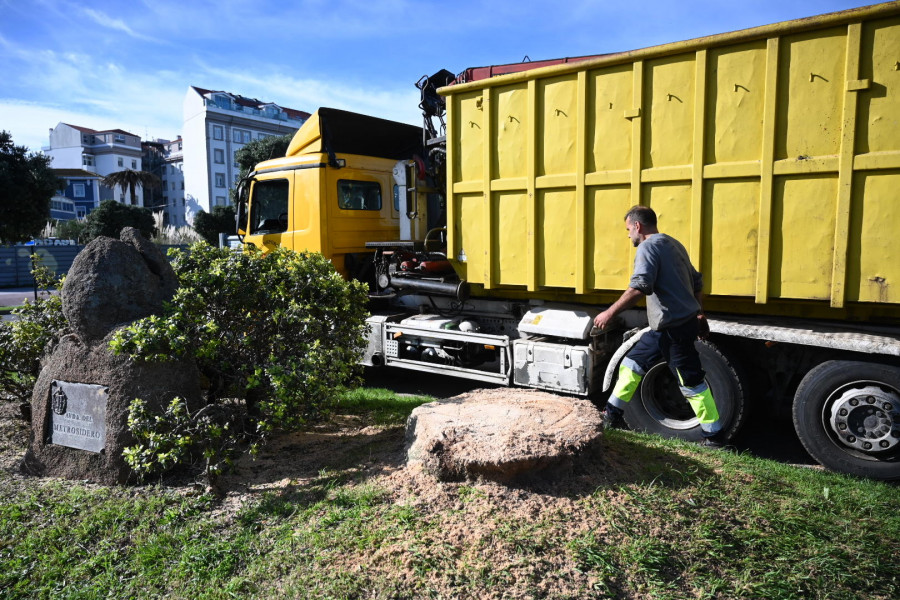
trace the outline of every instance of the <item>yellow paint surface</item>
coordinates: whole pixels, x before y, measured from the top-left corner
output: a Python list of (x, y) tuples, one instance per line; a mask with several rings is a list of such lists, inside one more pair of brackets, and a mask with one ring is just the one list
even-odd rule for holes
[[(690, 185), (679, 183), (660, 183), (645, 186), (643, 194), (647, 205), (651, 207), (657, 214), (659, 230), (680, 241), (689, 250), (688, 241), (690, 237), (690, 211), (691, 189)], [(696, 267), (698, 257), (692, 255), (691, 259)]]
[(695, 265), (705, 275), (705, 293), (732, 296), (752, 296), (755, 289), (759, 215), (758, 211), (759, 183), (755, 179), (707, 182), (704, 192), (703, 221), (708, 233), (702, 240), (702, 261)]
[(538, 196), (538, 260), (537, 264), (539, 285), (557, 287), (574, 287), (574, 235), (561, 235), (561, 232), (573, 232), (576, 225), (574, 218), (574, 189), (561, 189), (540, 192)]
[[(723, 307), (739, 302), (762, 314), (838, 314), (864, 318), (873, 311), (900, 304), (900, 295), (890, 291), (900, 277), (900, 200), (900, 2), (832, 15), (602, 57), (587, 62), (556, 66), (445, 88), (452, 126), (448, 137), (454, 182), (450, 201), (457, 214), (451, 227), (467, 254), (468, 264), (459, 264), (479, 294), (478, 284), (489, 284), (490, 293), (549, 298), (609, 297), (627, 287), (634, 254), (621, 224), (624, 213), (636, 202), (653, 207), (659, 214), (660, 230), (680, 240), (703, 273), (712, 305), (721, 297)], [(489, 254), (491, 265), (477, 263)]]
[(454, 172), (459, 182), (472, 181), (481, 181), (484, 167), (482, 159), (482, 151), (484, 134), (483, 129), (482, 93), (472, 93), (454, 99), (455, 108), (459, 111), (459, 116), (453, 119), (453, 128), (452, 135), (464, 152), (456, 152), (455, 159)]
[[(462, 267), (467, 274), (466, 278), (472, 281), (482, 281), (484, 271), (485, 259), (483, 206), (484, 200), (481, 194), (460, 194), (453, 197), (455, 220), (451, 225), (457, 231), (456, 247), (447, 251), (455, 261), (461, 252), (465, 254), (466, 259)], [(459, 272), (460, 267), (456, 267)]]
[[(847, 290), (848, 300), (852, 301), (897, 303), (900, 299), (900, 236), (897, 231), (897, 201), (878, 203), (855, 203), (851, 211), (850, 259), (848, 266), (848, 281), (854, 282), (854, 286)], [(895, 197), (900, 189), (900, 170), (877, 174), (866, 174), (855, 181), (854, 197)]]
[(759, 160), (762, 146), (762, 127), (765, 93), (765, 71), (766, 65), (765, 42), (759, 42), (715, 50), (710, 55), (709, 101), (713, 108), (707, 113), (708, 125), (706, 148), (706, 163), (723, 163)]
[(526, 205), (525, 194), (511, 192), (509, 193), (496, 193), (492, 195), (492, 205), (494, 230), (491, 240), (493, 247), (492, 257), (494, 278), (500, 285), (525, 285), (527, 281), (526, 225), (524, 217)]
[(587, 220), (589, 227), (587, 234), (587, 250), (590, 262), (594, 266), (589, 272), (588, 287), (596, 289), (624, 289), (628, 285), (633, 257), (623, 218), (628, 209), (632, 205), (630, 188), (625, 186), (613, 187), (593, 188), (588, 191)]
[(695, 68), (694, 57), (681, 55), (651, 62), (645, 73), (645, 95), (644, 104), (650, 126), (644, 129), (645, 149), (643, 164), (644, 168), (686, 165), (692, 161), (692, 146), (694, 103), (694, 78)]
[(830, 294), (837, 188), (837, 178), (828, 176), (779, 178), (776, 182), (772, 213), (770, 291), (774, 297), (805, 299), (828, 299)]
[(500, 179), (525, 176), (526, 158), (526, 123), (530, 122), (526, 117), (527, 88), (524, 84), (502, 89), (492, 104), (493, 114), (492, 123), (495, 131), (493, 145), (495, 151), (492, 155), (492, 173), (495, 178)]
[(632, 150), (631, 132), (632, 126), (630, 121), (623, 117), (625, 111), (633, 108), (632, 70), (629, 64), (612, 69), (590, 72), (588, 79), (588, 92), (591, 96), (587, 113), (588, 141), (587, 172), (618, 170), (629, 168)]
[(900, 74), (900, 69), (897, 64), (900, 59), (900, 17), (869, 24), (863, 28), (860, 74), (860, 79), (869, 79), (872, 83), (871, 88), (859, 93), (860, 111), (856, 149), (857, 153), (896, 151), (900, 150)]
[(574, 76), (539, 81), (538, 90), (539, 105), (538, 138), (541, 142), (538, 146), (538, 176), (575, 173), (575, 139), (578, 122), (576, 113), (577, 83)]
[(775, 159), (836, 155), (839, 150), (844, 87), (844, 66), (846, 39), (846, 28), (841, 28), (789, 37), (781, 42), (778, 88), (778, 131)]

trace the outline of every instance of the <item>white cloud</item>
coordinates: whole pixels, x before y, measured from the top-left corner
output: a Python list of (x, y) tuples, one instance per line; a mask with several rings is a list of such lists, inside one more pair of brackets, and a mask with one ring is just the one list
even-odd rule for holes
[(420, 125), (421, 114), (418, 108), (419, 93), (411, 83), (403, 88), (392, 88), (377, 89), (367, 85), (356, 86), (339, 80), (297, 78), (277, 72), (263, 73), (230, 71), (207, 66), (203, 75), (210, 78), (211, 83), (191, 82), (200, 87), (206, 87), (215, 83), (215, 88), (256, 98), (263, 101), (271, 101), (283, 106), (311, 112), (322, 106), (343, 109), (397, 121)]
[(48, 129), (62, 122), (97, 129), (123, 129), (142, 137), (172, 139), (181, 132), (183, 98), (190, 85), (224, 90), (311, 113), (321, 106), (328, 106), (418, 125), (421, 121), (418, 105), (418, 93), (411, 83), (401, 88), (373, 88), (371, 83), (356, 85), (337, 80), (297, 78), (278, 71), (264, 72), (230, 70), (204, 64), (188, 58), (180, 71), (136, 71), (117, 63), (74, 52), (62, 53), (44, 51), (33, 53), (19, 52), (16, 59), (23, 64), (22, 72), (30, 79), (33, 100), (0, 97), (0, 111), (17, 144), (25, 145), (35, 151), (48, 144)]
[(82, 12), (96, 23), (104, 27), (123, 32), (132, 37), (140, 39), (147, 39), (146, 37), (136, 33), (126, 24), (122, 20), (113, 18), (100, 11), (88, 8), (81, 8)]

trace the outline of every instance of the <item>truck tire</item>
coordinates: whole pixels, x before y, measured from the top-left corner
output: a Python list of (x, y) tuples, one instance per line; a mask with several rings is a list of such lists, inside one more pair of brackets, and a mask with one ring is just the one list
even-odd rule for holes
[(832, 470), (862, 477), (884, 480), (900, 480), (900, 368), (883, 364), (852, 361), (834, 360), (822, 363), (811, 370), (802, 380), (795, 394), (793, 406), (794, 425), (801, 442), (812, 457), (825, 467)]
[[(699, 421), (690, 406), (681, 393), (676, 378), (666, 361), (661, 361), (648, 370), (625, 411), (625, 420), (631, 429), (669, 437), (695, 441), (703, 439)], [(706, 380), (712, 391), (723, 425), (721, 436), (723, 441), (730, 441), (744, 422), (747, 413), (744, 386), (736, 368), (714, 344), (708, 341), (697, 341), (695, 345), (700, 355), (701, 362), (706, 373)]]

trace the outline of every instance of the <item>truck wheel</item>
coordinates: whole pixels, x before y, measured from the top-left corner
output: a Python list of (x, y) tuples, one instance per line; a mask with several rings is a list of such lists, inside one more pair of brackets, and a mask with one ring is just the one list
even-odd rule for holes
[[(625, 421), (632, 429), (660, 435), (694, 441), (702, 439), (702, 433), (699, 421), (688, 403), (681, 393), (676, 378), (666, 361), (661, 361), (649, 369), (625, 411)], [(736, 369), (715, 345), (707, 341), (696, 341), (696, 346), (723, 425), (721, 438), (727, 442), (737, 433), (746, 416), (746, 402), (743, 385)]]
[(900, 480), (900, 368), (876, 363), (835, 360), (825, 362), (812, 369), (802, 380), (795, 394), (793, 406), (794, 425), (800, 440), (811, 456), (824, 466), (832, 470), (863, 477), (884, 480)]

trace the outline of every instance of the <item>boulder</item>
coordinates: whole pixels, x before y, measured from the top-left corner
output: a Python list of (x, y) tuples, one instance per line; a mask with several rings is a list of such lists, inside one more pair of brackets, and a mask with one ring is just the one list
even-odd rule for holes
[(127, 424), (129, 406), (136, 397), (144, 400), (152, 410), (161, 411), (176, 397), (184, 398), (190, 411), (201, 406), (200, 374), (193, 360), (142, 361), (114, 355), (109, 348), (109, 342), (117, 329), (136, 320), (162, 311), (164, 302), (172, 297), (177, 287), (177, 279), (169, 263), (158, 249), (135, 229), (125, 228), (119, 241), (102, 236), (89, 243), (75, 259), (62, 291), (63, 310), (72, 332), (63, 337), (44, 364), (32, 394), (32, 437), (21, 467), (27, 473), (93, 481), (107, 484), (126, 483), (132, 474), (123, 457), (123, 449), (135, 442)]
[(420, 467), (442, 480), (449, 481), (480, 478), (503, 482), (535, 477), (547, 478), (571, 468), (581, 459), (590, 460), (603, 435), (600, 412), (588, 400), (559, 396), (540, 391), (515, 389), (474, 390), (446, 400), (429, 403), (415, 408), (408, 420), (406, 430), (407, 465)]
[(62, 294), (63, 311), (73, 331), (85, 344), (99, 341), (118, 325), (125, 324), (161, 311), (163, 301), (171, 299), (177, 287), (177, 279), (171, 266), (158, 248), (151, 242), (143, 238), (139, 231), (133, 228), (124, 228), (120, 240), (100, 236), (87, 245), (78, 255), (70, 268)]

